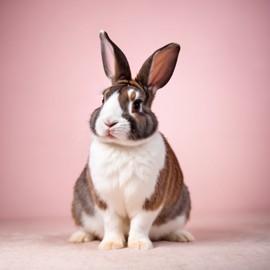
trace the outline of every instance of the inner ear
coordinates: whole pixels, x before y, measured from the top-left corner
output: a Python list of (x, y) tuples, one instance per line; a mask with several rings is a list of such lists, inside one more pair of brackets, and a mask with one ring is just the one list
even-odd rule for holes
[(102, 35), (100, 35), (101, 41), (101, 50), (103, 65), (106, 76), (107, 76), (112, 82), (114, 78), (115, 62), (114, 51), (112, 46), (109, 42), (105, 42), (103, 39)]
[(170, 52), (172, 51), (166, 50), (162, 53), (159, 53), (155, 54), (149, 74), (148, 83), (150, 88), (154, 88), (156, 87), (158, 89), (163, 87), (168, 82), (172, 75), (175, 67), (176, 63), (175, 55)]
[(171, 77), (175, 68), (177, 61), (180, 48), (179, 44), (171, 43), (156, 51), (145, 61), (138, 74), (136, 80), (140, 82), (143, 85), (149, 90), (155, 92), (167, 84)]
[(104, 70), (107, 77), (111, 80), (112, 84), (115, 84), (117, 81), (122, 80), (131, 80), (131, 73), (130, 69), (129, 64), (125, 55), (124, 54), (116, 44), (110, 39), (108, 35), (105, 31), (101, 31), (100, 33), (101, 49), (102, 58)]

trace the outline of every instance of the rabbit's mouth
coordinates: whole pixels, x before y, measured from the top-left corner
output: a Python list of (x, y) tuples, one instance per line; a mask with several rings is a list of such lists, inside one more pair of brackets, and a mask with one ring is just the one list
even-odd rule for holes
[(116, 137), (109, 132), (107, 136), (107, 137), (111, 139), (115, 139)]
[(115, 133), (115, 128), (111, 127), (110, 127), (106, 129), (105, 130), (105, 137), (111, 139), (117, 139), (117, 135)]

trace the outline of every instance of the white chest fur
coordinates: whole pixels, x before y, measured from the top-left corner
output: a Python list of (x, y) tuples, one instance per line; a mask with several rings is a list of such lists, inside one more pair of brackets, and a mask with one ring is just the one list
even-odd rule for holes
[(95, 188), (101, 197), (107, 204), (109, 208), (113, 209), (116, 213), (122, 217), (127, 217), (132, 218), (137, 212), (141, 210), (146, 198), (148, 198), (153, 194), (160, 170), (164, 167), (166, 152), (164, 141), (160, 133), (157, 132), (146, 140), (143, 144), (135, 146), (125, 146), (100, 142), (96, 138), (92, 143), (90, 147), (90, 155), (89, 164), (92, 180)]

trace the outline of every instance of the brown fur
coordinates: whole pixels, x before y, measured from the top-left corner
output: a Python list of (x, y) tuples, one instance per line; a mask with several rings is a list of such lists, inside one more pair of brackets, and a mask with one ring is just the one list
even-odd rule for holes
[(76, 225), (81, 225), (82, 212), (84, 212), (88, 215), (90, 216), (94, 215), (94, 203), (91, 194), (90, 189), (87, 183), (86, 173), (87, 169), (86, 165), (81, 174), (77, 180), (74, 189), (74, 197), (72, 205), (72, 215)]
[(133, 101), (134, 101), (136, 97), (136, 93), (134, 90), (130, 95), (130, 100)]
[(166, 159), (164, 167), (160, 173), (155, 189), (155, 191), (150, 198), (151, 199), (146, 199), (144, 206), (144, 210), (155, 210), (161, 206), (162, 203), (165, 206), (170, 206), (174, 204), (177, 199), (180, 195), (183, 184), (183, 175), (177, 159), (167, 140), (163, 137), (165, 142), (166, 150)]
[(173, 151), (166, 139), (163, 137), (166, 148), (166, 158), (165, 165), (160, 174), (154, 192), (150, 198), (146, 199), (143, 207), (145, 210), (152, 211), (158, 209), (162, 204), (162, 209), (158, 216), (154, 222), (154, 225), (161, 225), (165, 223), (170, 219), (177, 216), (181, 213), (185, 213), (188, 218), (190, 210), (190, 203), (188, 191), (186, 187), (183, 182), (183, 175), (176, 156)]

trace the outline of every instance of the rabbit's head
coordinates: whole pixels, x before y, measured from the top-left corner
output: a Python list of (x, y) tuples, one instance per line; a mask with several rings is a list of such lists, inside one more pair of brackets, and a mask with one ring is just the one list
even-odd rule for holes
[(90, 121), (90, 127), (97, 139), (104, 142), (125, 145), (137, 145), (142, 143), (157, 131), (158, 123), (156, 116), (151, 110), (151, 106), (157, 90), (166, 85), (173, 73), (177, 60), (180, 49), (179, 44), (171, 43), (155, 51), (143, 64), (136, 78), (132, 80), (129, 64), (124, 54), (112, 41), (109, 37), (103, 30), (100, 34), (102, 59), (105, 73), (107, 77), (111, 80), (112, 86), (103, 91), (103, 104), (92, 113)]

